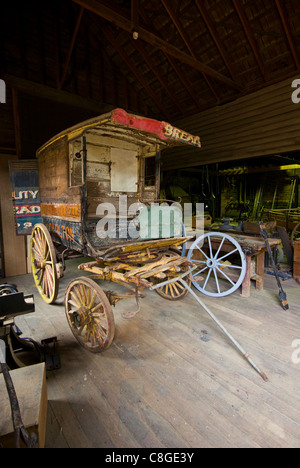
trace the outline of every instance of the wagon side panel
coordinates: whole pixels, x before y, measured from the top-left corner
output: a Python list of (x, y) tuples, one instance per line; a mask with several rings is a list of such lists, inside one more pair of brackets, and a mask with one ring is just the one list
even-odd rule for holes
[(38, 156), (40, 188), (41, 211), (43, 222), (47, 227), (54, 241), (62, 244), (67, 247), (78, 251), (82, 251), (82, 234), (81, 211), (82, 185), (70, 186), (69, 159), (69, 142), (64, 138), (46, 148)]

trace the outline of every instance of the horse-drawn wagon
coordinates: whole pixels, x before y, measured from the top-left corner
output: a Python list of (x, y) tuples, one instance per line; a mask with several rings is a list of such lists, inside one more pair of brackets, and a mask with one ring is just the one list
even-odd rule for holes
[[(92, 278), (85, 275), (70, 281), (65, 293), (65, 309), (69, 325), (74, 335), (81, 345), (93, 352), (103, 351), (112, 343), (115, 328), (112, 307), (122, 298), (134, 298), (139, 302), (144, 290), (163, 284), (155, 290), (163, 297), (170, 300), (182, 299), (188, 291), (181, 282), (175, 280), (186, 274), (193, 265), (198, 264), (198, 271), (185, 278), (187, 282), (193, 280), (195, 284), (202, 279), (198, 275), (204, 273), (205, 282), (199, 289), (204, 292), (211, 277), (216, 278), (217, 294), (228, 294), (220, 291), (218, 274), (229, 280), (229, 292), (241, 284), (243, 269), (243, 252), (238, 266), (228, 265), (239, 274), (234, 282), (224, 271), (222, 264), (233, 254), (239, 253), (238, 246), (231, 246), (224, 257), (217, 258), (221, 250), (231, 240), (223, 238), (215, 246), (210, 235), (200, 242), (207, 242), (207, 249), (195, 241), (188, 258), (183, 255), (181, 249), (188, 239), (184, 232), (180, 210), (176, 205), (168, 206), (159, 206), (160, 154), (162, 149), (175, 145), (186, 145), (201, 146), (199, 138), (165, 123), (128, 114), (119, 108), (109, 113), (79, 124), (54, 137), (37, 152), (42, 223), (36, 224), (32, 231), (30, 247), (32, 270), (36, 286), (43, 299), (50, 304), (57, 299), (59, 280), (63, 275), (66, 259), (75, 256), (89, 257), (89, 261), (80, 265), (79, 270), (91, 273)], [(128, 290), (124, 295), (104, 290), (96, 280), (117, 282)], [(194, 249), (201, 256), (193, 256)]]

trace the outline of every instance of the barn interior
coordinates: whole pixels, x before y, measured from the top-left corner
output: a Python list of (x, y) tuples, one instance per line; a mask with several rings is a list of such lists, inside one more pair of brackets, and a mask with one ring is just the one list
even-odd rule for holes
[[(0, 107), (0, 339), (1, 346), (0, 403), (4, 416), (0, 426), (0, 446), (8, 447), (17, 443), (6, 380), (12, 377), (27, 438), (19, 431), (22, 447), (29, 447), (37, 433), (36, 446), (48, 448), (81, 448), (124, 449), (148, 449), (192, 451), (201, 448), (299, 448), (300, 330), (300, 210), (299, 206), (300, 148), (300, 3), (295, 0), (161, 0), (58, 0), (40, 2), (11, 0), (1, 7)], [(140, 301), (140, 310), (132, 319), (124, 318), (127, 311), (136, 308), (135, 301), (121, 301), (114, 305), (115, 335), (110, 347), (100, 354), (88, 351), (75, 339), (65, 314), (65, 296), (70, 281), (90, 275), (77, 267), (92, 260), (85, 255), (74, 255), (63, 263), (64, 273), (55, 268), (56, 300), (50, 304), (40, 295), (33, 277), (31, 229), (41, 214), (30, 198), (46, 191), (48, 173), (40, 174), (40, 181), (26, 180), (14, 186), (13, 169), (37, 171), (37, 151), (67, 128), (123, 108), (128, 114), (165, 123), (200, 138), (201, 146), (179, 145), (161, 150), (159, 172), (154, 157), (143, 166), (149, 195), (193, 206), (192, 229), (198, 221), (196, 206), (201, 206), (204, 235), (220, 233), (234, 239), (246, 260), (242, 279), (228, 296), (192, 287), (181, 301), (170, 301), (150, 290)], [(75, 164), (81, 167), (81, 139), (72, 141)], [(73, 192), (65, 203), (74, 207), (81, 191)], [(11, 362), (11, 333), (18, 336)], [(188, 255), (196, 238), (191, 239), (182, 255)], [(121, 284), (108, 285), (122, 295)], [(62, 181), (54, 177), (53, 187), (58, 190)], [(90, 209), (95, 218), (97, 195)], [(23, 231), (17, 225), (25, 212)], [(18, 211), (21, 194), (24, 200), (22, 213)], [(107, 182), (111, 169), (109, 161), (105, 177)], [(71, 180), (70, 187), (81, 185)]]

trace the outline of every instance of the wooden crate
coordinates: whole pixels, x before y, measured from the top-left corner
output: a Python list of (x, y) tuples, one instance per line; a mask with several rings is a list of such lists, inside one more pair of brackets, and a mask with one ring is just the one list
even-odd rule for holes
[[(39, 443), (39, 448), (44, 448), (45, 442), (46, 423), (47, 411), (47, 395), (45, 371), (45, 363), (34, 365), (14, 370), (10, 372), (18, 399), (22, 419), (25, 427), (29, 432), (33, 431), (38, 435)], [(14, 437), (10, 403), (3, 375), (0, 373), (0, 406), (1, 410), (0, 427), (0, 444), (5, 448), (14, 448)]]

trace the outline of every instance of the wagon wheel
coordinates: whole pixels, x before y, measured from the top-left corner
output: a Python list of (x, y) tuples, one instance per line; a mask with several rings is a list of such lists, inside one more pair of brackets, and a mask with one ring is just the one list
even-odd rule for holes
[(295, 227), (292, 232), (291, 236), (291, 240), (293, 244), (295, 240), (300, 238), (300, 221)]
[[(183, 299), (186, 295), (188, 291), (179, 281), (175, 281), (177, 282), (170, 283), (162, 287), (155, 290), (160, 296), (168, 300), (173, 301), (179, 300)], [(166, 281), (176, 277), (180, 275), (180, 273), (178, 273), (167, 271), (167, 278), (162, 281)], [(165, 256), (170, 257), (176, 257), (181, 256), (181, 254), (171, 250), (168, 250), (165, 254)], [(191, 281), (190, 275), (185, 278), (186, 282), (190, 285)], [(186, 272), (189, 267), (182, 267), (182, 273)]]
[(111, 306), (105, 293), (99, 285), (89, 278), (81, 277), (70, 282), (65, 294), (65, 309), (68, 322), (71, 330), (81, 346), (92, 352), (97, 353), (101, 352), (108, 348), (113, 341), (115, 330), (114, 318)]
[(32, 231), (30, 243), (30, 253), (32, 272), (36, 286), (41, 296), (46, 303), (52, 303), (56, 300), (58, 292), (58, 280), (56, 270), (56, 266), (57, 262), (55, 249), (50, 235), (48, 230), (44, 224), (36, 224)]
[[(194, 242), (189, 251), (187, 258), (195, 264), (199, 266), (192, 274), (193, 285), (202, 293), (208, 296), (215, 297), (223, 297), (231, 294), (240, 287), (245, 277), (246, 271), (246, 260), (245, 255), (237, 241), (227, 234), (210, 232), (200, 237)], [(222, 252), (223, 246), (225, 251)]]

